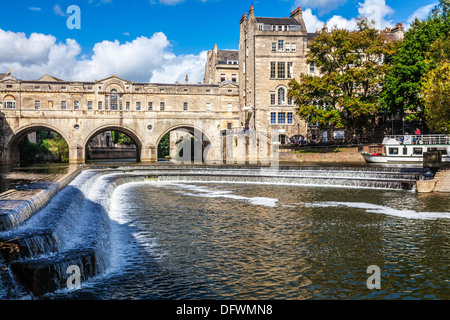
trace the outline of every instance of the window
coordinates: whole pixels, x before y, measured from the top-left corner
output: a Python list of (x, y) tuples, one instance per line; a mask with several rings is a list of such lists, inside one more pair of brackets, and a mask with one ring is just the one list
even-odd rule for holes
[(11, 99), (7, 100), (5, 100), (4, 103), (4, 108), (7, 109), (16, 109), (16, 101)]
[(105, 96), (105, 110), (108, 110), (109, 108), (109, 96), (107, 96), (109, 95)]
[(273, 43), (272, 44), (272, 52), (276, 52), (277, 50), (277, 43), (275, 42)]
[(272, 79), (276, 78), (276, 62), (271, 62), (270, 69), (270, 78)]
[(38, 89), (40, 89), (40, 86), (35, 86), (36, 91)]
[(160, 111), (164, 111), (165, 109), (165, 102), (160, 102)]
[(315, 64), (316, 63), (312, 62), (310, 64), (310, 73), (315, 73)]
[(226, 75), (225, 74), (221, 74), (221, 80), (219, 81), (224, 82), (226, 79)]
[(232, 129), (232, 123), (227, 123), (227, 129), (230, 130)]
[(388, 150), (390, 155), (398, 155), (399, 153), (399, 149), (397, 148), (389, 148)]
[(232, 74), (232, 82), (237, 82), (237, 75), (236, 74)]
[(232, 103), (228, 103), (227, 108), (228, 113), (231, 113), (232, 111)]
[(282, 52), (284, 48), (284, 40), (279, 40), (278, 43), (278, 51)]
[(103, 106), (103, 105), (102, 101), (98, 101), (98, 110), (102, 110)]
[(407, 155), (408, 153), (408, 149), (409, 148), (405, 147), (403, 149), (403, 155)]
[(278, 27), (276, 25), (272, 25), (272, 31), (276, 31), (276, 27)]
[(123, 98), (121, 95), (119, 98), (119, 110), (121, 110), (122, 112), (123, 108)]
[(112, 89), (110, 93), (110, 109), (113, 110), (118, 110), (118, 96), (117, 91), (116, 89)]
[(141, 110), (141, 102), (136, 102), (136, 110), (139, 111)]
[(270, 96), (270, 105), (276, 105), (276, 97), (275, 93), (271, 93)]
[(286, 93), (284, 88), (279, 88), (278, 91), (278, 105), (285, 105), (286, 103)]
[(296, 43), (291, 43), (291, 52), (296, 52)]
[(258, 24), (258, 29), (259, 31), (263, 31), (264, 27), (264, 24)]
[(74, 110), (79, 110), (80, 106), (80, 102), (78, 101), (74, 101)]
[(183, 105), (183, 111), (188, 111), (188, 102), (184, 102)]
[(148, 102), (148, 111), (152, 111), (153, 107), (153, 103), (152, 102)]
[(293, 113), (287, 113), (287, 123), (289, 124), (293, 124)]
[(35, 102), (35, 110), (39, 110), (40, 108), (40, 102), (41, 101), (37, 100)]
[(413, 148), (413, 155), (423, 155), (423, 149), (421, 148)]
[(290, 44), (288, 43), (286, 43), (285, 47), (285, 51), (288, 52), (290, 52)]
[(128, 100), (126, 103), (126, 110), (129, 111), (130, 109), (130, 103)]
[(272, 121), (269, 123), (273, 124), (277, 124), (277, 114), (276, 112), (272, 112), (271, 115), (271, 119), (270, 121)]
[(287, 65), (288, 78), (291, 79), (294, 77), (293, 74), (293, 64), (292, 62), (288, 62)]
[(206, 111), (209, 111), (207, 112), (211, 111), (211, 103), (206, 103)]
[(278, 62), (278, 77), (279, 79), (283, 79), (286, 78), (286, 64), (283, 62)]
[(292, 104), (293, 106), (293, 98), (292, 97), (288, 97), (287, 100), (287, 104), (291, 106)]
[(278, 113), (278, 124), (285, 124), (286, 122), (286, 113)]
[(13, 86), (11, 85), (6, 85), (6, 88), (9, 89), (13, 88)]
[(93, 108), (93, 102), (92, 101), (88, 101), (88, 110), (92, 110)]

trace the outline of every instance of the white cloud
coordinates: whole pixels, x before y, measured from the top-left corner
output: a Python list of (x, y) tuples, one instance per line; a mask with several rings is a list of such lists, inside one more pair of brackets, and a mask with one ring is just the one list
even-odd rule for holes
[(66, 16), (66, 13), (62, 11), (61, 7), (57, 4), (56, 4), (53, 8), (54, 13), (57, 15), (62, 16)]
[(297, 0), (293, 3), (296, 8), (300, 6), (303, 8), (313, 8), (320, 9), (320, 12), (323, 13), (329, 12), (334, 9), (346, 3), (348, 1), (346, 0)]
[(41, 8), (37, 7), (29, 7), (29, 10), (34, 11), (41, 11)]
[[(375, 27), (381, 30), (387, 27), (391, 28), (395, 24), (390, 20), (385, 20), (394, 13), (393, 9), (387, 5), (385, 0), (366, 0), (362, 3), (358, 3), (358, 11), (359, 15), (375, 22)], [(357, 26), (356, 18), (348, 19), (336, 14), (325, 22), (320, 20), (317, 16), (313, 14), (311, 9), (306, 9), (303, 13), (308, 32), (314, 32), (318, 29), (321, 29), (325, 23), (329, 29), (336, 27), (342, 29), (355, 30)]]
[(434, 4), (427, 5), (422, 7), (418, 9), (408, 18), (407, 23), (408, 23), (406, 27), (409, 28), (409, 26), (416, 18), (419, 20), (423, 20), (428, 17), (429, 13), (433, 10), (432, 9), (438, 5), (438, 3), (432, 3)]
[(206, 51), (196, 55), (175, 55), (171, 50), (171, 44), (163, 32), (156, 33), (151, 37), (140, 37), (130, 42), (121, 43), (117, 41), (104, 41), (94, 45), (92, 56), (81, 56), (81, 47), (74, 39), (67, 39), (65, 43), (58, 43), (54, 36), (34, 33), (27, 38), (25, 34), (0, 30), (0, 71), (12, 68), (16, 77), (23, 79), (37, 79), (47, 73), (65, 80), (93, 81), (102, 79), (114, 74), (129, 80), (139, 82), (150, 82), (173, 83), (177, 81), (183, 82), (187, 73), (191, 83), (202, 82), (206, 57)]

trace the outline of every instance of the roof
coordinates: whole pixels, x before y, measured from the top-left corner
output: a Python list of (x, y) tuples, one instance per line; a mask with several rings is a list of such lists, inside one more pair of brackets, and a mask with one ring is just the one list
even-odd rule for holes
[(257, 24), (258, 23), (263, 23), (269, 25), (301, 25), (301, 23), (295, 19), (291, 18), (272, 18), (260, 17), (256, 17)]
[(312, 40), (318, 36), (320, 34), (318, 33), (308, 33), (307, 36), (307, 40), (308, 42)]
[(0, 80), (2, 80), (6, 75), (6, 73), (0, 73)]
[(217, 59), (220, 61), (238, 61), (239, 59), (239, 51), (235, 50), (218, 50), (218, 55)]

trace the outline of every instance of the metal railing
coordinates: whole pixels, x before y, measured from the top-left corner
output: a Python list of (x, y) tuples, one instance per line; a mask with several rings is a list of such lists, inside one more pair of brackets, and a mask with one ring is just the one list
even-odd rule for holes
[(385, 141), (383, 143), (389, 140), (393, 139), (404, 145), (411, 145), (415, 144), (424, 145), (446, 145), (450, 144), (450, 136), (444, 135), (389, 135), (385, 137)]

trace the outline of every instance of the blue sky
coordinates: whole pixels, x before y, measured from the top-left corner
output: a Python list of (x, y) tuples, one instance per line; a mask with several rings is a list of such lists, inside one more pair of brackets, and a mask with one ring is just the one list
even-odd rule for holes
[[(16, 48), (0, 54), (0, 69), (13, 68), (22, 77), (36, 77), (47, 69), (55, 66), (56, 62), (49, 61), (58, 53), (63, 56), (65, 50), (69, 60), (76, 64), (83, 59), (83, 66), (77, 66), (79, 72), (74, 74), (69, 70), (58, 68), (44, 72), (68, 78), (82, 78), (89, 66), (89, 70), (97, 68), (99, 73), (89, 72), (89, 76), (105, 76), (107, 72), (115, 71), (114, 61), (107, 49), (120, 48), (130, 57), (140, 59), (138, 55), (133, 55), (134, 48), (143, 53), (146, 47), (150, 54), (165, 55), (173, 68), (165, 70), (149, 61), (143, 67), (148, 68), (147, 73), (138, 74), (132, 70), (139, 70), (138, 65), (131, 68), (116, 68), (119, 75), (137, 78), (138, 81), (171, 81), (184, 79), (184, 72), (191, 71), (197, 81), (202, 73), (198, 70), (194, 71), (189, 64), (200, 66), (200, 60), (204, 58), (204, 51), (209, 50), (216, 44), (222, 49), (238, 49), (239, 25), (240, 18), (249, 8), (253, 1), (230, 0), (20, 0), (2, 2), (2, 16), (0, 20), (0, 31), (9, 32), (0, 36), (0, 43), (3, 48), (13, 41), (18, 41)], [(314, 29), (326, 22), (335, 23), (339, 26), (351, 28), (353, 19), (364, 13), (371, 15), (376, 8), (380, 29), (402, 21), (406, 24), (414, 14), (422, 18), (438, 0), (402, 0), (398, 1), (386, 0), (254, 0), (256, 16), (281, 17), (288, 16), (293, 9), (302, 6), (309, 28)], [(71, 5), (78, 5), (81, 10), (81, 30), (69, 30), (66, 25), (68, 17), (66, 10)], [(110, 59), (108, 68), (94, 65), (106, 56)], [(161, 75), (168, 72), (179, 73), (170, 77), (154, 78), (157, 73)], [(43, 35), (31, 42), (31, 33)], [(22, 57), (27, 49), (31, 51), (30, 57)], [(153, 46), (161, 45), (160, 50), (153, 51)], [(69, 62), (64, 66), (72, 70)], [(13, 60), (19, 55), (23, 60)]]

